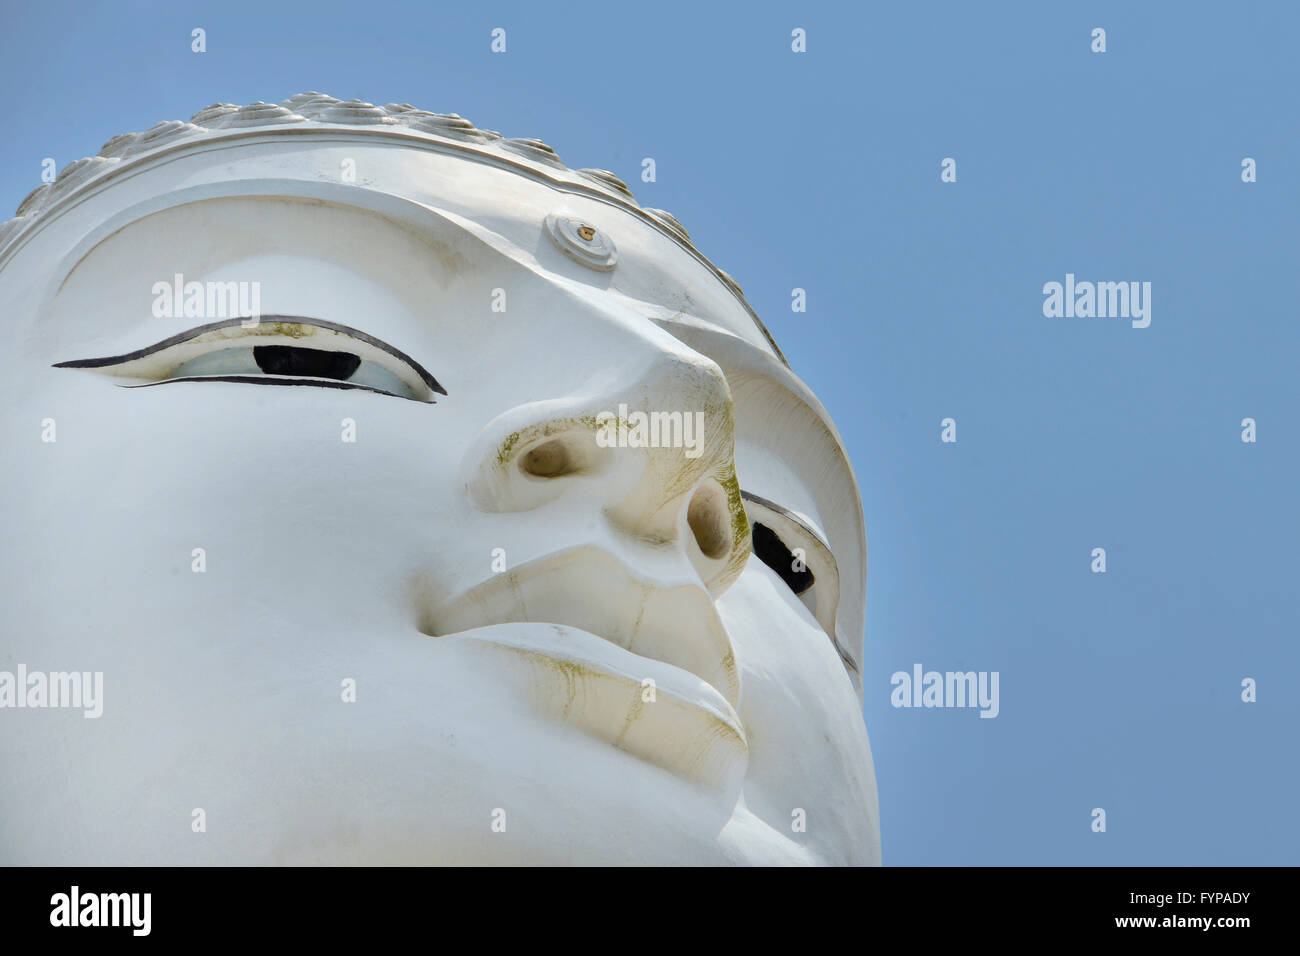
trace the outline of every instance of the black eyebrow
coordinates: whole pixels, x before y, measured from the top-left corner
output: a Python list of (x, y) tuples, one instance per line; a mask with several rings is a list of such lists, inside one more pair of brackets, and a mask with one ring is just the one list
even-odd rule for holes
[[(360, 330), (344, 325), (310, 317), (276, 314), (258, 317), (257, 323), (283, 323), (313, 326), (340, 333), (374, 346), (406, 364), (418, 374), (426, 386), (438, 394), (447, 395), (446, 391), (422, 365), (405, 353), (382, 341)], [(116, 356), (60, 362), (53, 364), (54, 368), (97, 368), (115, 365), (141, 358), (215, 330), (245, 324), (250, 317), (237, 317), (196, 327), (142, 349)]]

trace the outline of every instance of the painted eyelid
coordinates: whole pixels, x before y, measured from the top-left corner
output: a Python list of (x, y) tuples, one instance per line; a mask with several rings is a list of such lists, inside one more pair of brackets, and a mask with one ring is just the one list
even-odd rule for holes
[(332, 347), (325, 351), (345, 351), (377, 364), (397, 376), (423, 401), (432, 402), (434, 393), (446, 395), (446, 391), (426, 369), (407, 354), (364, 332), (347, 326), (307, 317), (268, 314), (250, 325), (247, 318), (235, 318), (196, 327), (139, 350), (121, 355), (56, 363), (54, 367), (97, 370), (105, 374), (141, 380), (143, 384), (162, 384), (177, 369), (205, 355), (217, 352), (223, 347), (244, 348), (259, 345), (285, 345), (307, 348)]

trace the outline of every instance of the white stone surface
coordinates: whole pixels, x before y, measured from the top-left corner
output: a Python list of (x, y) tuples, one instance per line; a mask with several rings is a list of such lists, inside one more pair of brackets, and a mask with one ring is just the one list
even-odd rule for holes
[[(732, 280), (701, 256), (673, 216), (640, 208), (612, 174), (570, 170), (536, 141), (508, 141), (452, 116), (302, 95), (276, 106), (208, 107), (192, 119), (109, 141), (100, 157), (71, 166), (0, 228), (0, 286), (8, 367), (0, 395), (8, 451), (0, 491), (11, 505), (0, 573), (7, 614), (0, 667), (104, 672), (103, 716), (87, 721), (78, 710), (0, 709), (0, 863), (879, 863), (880, 845), (874, 773), (859, 704), (866, 553), (858, 486), (827, 413), (787, 367)], [(228, 325), (119, 365), (54, 369), (58, 363), (133, 354), (219, 318), (155, 316), (156, 283), (257, 282), (262, 323)], [(261, 345), (355, 353), (375, 390), (170, 379), (240, 369)], [(699, 448), (602, 448), (592, 422), (618, 408), (703, 415)], [(780, 507), (769, 518), (789, 548), (804, 547), (823, 587), (800, 598), (751, 550), (740, 490)], [(446, 394), (428, 388), (411, 362), (427, 370)], [(204, 810), (207, 832), (192, 832), (193, 809)], [(356, 681), (356, 702), (341, 700), (342, 681)], [(56, 422), (57, 441), (41, 441), (44, 420)], [(192, 571), (193, 549), (203, 548), (206, 571)]]

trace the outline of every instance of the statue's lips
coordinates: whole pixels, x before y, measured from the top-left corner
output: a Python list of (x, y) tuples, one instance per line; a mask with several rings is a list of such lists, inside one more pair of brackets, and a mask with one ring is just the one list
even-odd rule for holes
[(489, 653), (506, 675), (528, 689), (539, 709), (641, 757), (696, 780), (718, 784), (742, 772), (748, 750), (737, 711), (740, 687), (734, 652), (707, 591), (698, 586), (659, 587), (643, 582), (609, 553), (586, 547), (555, 554), (501, 573), (449, 601), (425, 607), (421, 630), (460, 650)]
[(739, 787), (747, 764), (747, 743), (735, 710), (713, 687), (682, 669), (635, 655), (594, 634), (557, 624), (509, 623), (468, 630), (439, 639), (440, 650), (483, 660), (494, 676), (517, 690), (540, 716), (559, 720), (596, 738), (698, 784), (729, 792)]
[(598, 636), (636, 655), (679, 667), (713, 686), (733, 708), (738, 706), (741, 691), (733, 647), (707, 591), (699, 585), (660, 586), (641, 580), (613, 555), (596, 548), (584, 547), (553, 554), (501, 573), (451, 600), (426, 605), (421, 627), (424, 632), (439, 637), (487, 625), (517, 622), (551, 623), (576, 628)]

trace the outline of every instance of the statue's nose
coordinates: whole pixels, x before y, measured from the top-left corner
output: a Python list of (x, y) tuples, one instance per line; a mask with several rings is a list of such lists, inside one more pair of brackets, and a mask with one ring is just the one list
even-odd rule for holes
[(681, 349), (662, 352), (632, 368), (602, 371), (599, 380), (572, 384), (577, 396), (521, 404), (496, 417), (479, 436), (467, 461), (466, 483), (474, 506), (485, 512), (531, 512), (557, 504), (571, 512), (578, 497), (585, 511), (598, 509), (610, 534), (628, 541), (686, 554), (703, 584), (716, 595), (729, 586), (742, 569), (750, 548), (749, 530), (735, 476), (733, 406), (725, 377), (717, 365), (696, 353)]

